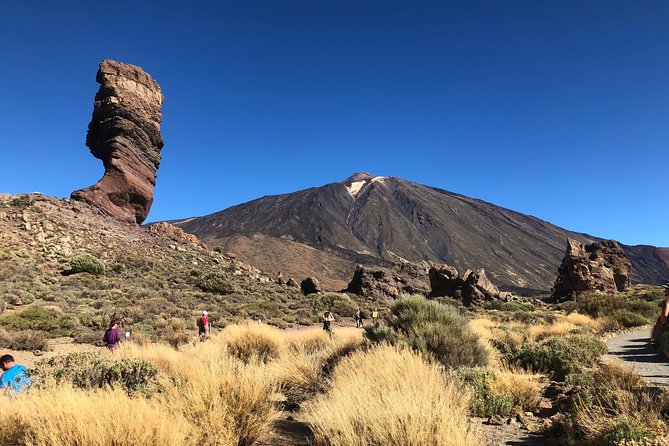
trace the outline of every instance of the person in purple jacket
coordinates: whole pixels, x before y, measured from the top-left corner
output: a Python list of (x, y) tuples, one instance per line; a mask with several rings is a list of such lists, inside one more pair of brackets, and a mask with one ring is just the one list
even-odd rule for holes
[(117, 319), (113, 319), (110, 324), (109, 328), (105, 332), (103, 339), (108, 349), (113, 352), (116, 350), (121, 339), (121, 334), (118, 328), (119, 321)]

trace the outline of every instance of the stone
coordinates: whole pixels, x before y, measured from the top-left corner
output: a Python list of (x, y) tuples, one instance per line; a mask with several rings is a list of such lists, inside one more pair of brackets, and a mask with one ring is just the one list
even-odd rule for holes
[(286, 284), (286, 281), (284, 277), (282, 272), (279, 272), (276, 277), (275, 281), (276, 283), (281, 285)]
[(139, 67), (111, 60), (104, 60), (100, 64), (96, 79), (101, 86), (95, 97), (93, 116), (88, 128), (86, 143), (93, 155), (102, 160), (106, 172), (101, 180), (93, 186), (73, 192), (71, 198), (91, 205), (124, 222), (140, 225), (146, 219), (153, 201), (153, 192), (156, 182), (156, 173), (160, 164), (163, 141), (160, 131), (162, 116), (163, 95), (158, 83)]
[(289, 278), (286, 282), (286, 285), (289, 287), (296, 288), (300, 288), (300, 286), (294, 278), (290, 277)]
[(506, 301), (514, 299), (513, 294), (506, 292), (501, 292), (487, 277), (483, 268), (472, 270), (467, 270), (461, 277), (454, 267), (444, 264), (433, 264), (428, 272), (431, 288), (430, 297), (438, 297), (445, 296), (460, 300), (467, 306), (475, 305), (479, 305), (486, 301), (495, 300)]
[(194, 246), (200, 246), (207, 247), (194, 235), (186, 232), (182, 229), (166, 222), (161, 222), (146, 226), (149, 233), (157, 235), (166, 235), (172, 239), (172, 240)]
[(321, 287), (319, 282), (316, 278), (312, 277), (307, 277), (301, 282), (300, 287), (304, 295), (314, 294), (321, 292)]
[(554, 415), (558, 412), (558, 408), (553, 406), (553, 405), (550, 401), (546, 399), (542, 399), (537, 405), (534, 411), (535, 415), (540, 418), (546, 418), (550, 417)]
[(461, 291), (464, 281), (455, 268), (446, 264), (434, 264), (429, 270), (428, 274), (430, 282), (431, 292), (431, 296), (436, 297), (440, 297), (445, 296), (454, 297), (456, 293)]
[(492, 425), (500, 426), (505, 424), (505, 420), (499, 415), (493, 415), (488, 419), (487, 424)]
[(345, 291), (361, 296), (375, 298), (390, 298), (394, 299), (398, 298), (403, 294), (419, 294), (426, 295), (430, 292), (429, 284), (429, 280), (426, 267), (420, 264), (407, 262), (395, 265), (391, 268), (374, 267), (358, 265)]
[(572, 300), (586, 292), (595, 292), (603, 294), (613, 294), (624, 291), (631, 286), (631, 264), (621, 246), (615, 240), (606, 240), (585, 245), (573, 239), (568, 239), (566, 252), (558, 271), (558, 275), (553, 288), (553, 296), (555, 300), (560, 301)]

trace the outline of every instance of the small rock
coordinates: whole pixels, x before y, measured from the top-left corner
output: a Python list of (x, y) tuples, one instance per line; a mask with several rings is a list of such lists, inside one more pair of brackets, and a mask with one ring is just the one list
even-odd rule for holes
[(504, 424), (505, 424), (505, 422), (501, 416), (497, 415), (493, 415), (488, 419), (487, 424), (491, 425), (495, 425), (500, 426)]

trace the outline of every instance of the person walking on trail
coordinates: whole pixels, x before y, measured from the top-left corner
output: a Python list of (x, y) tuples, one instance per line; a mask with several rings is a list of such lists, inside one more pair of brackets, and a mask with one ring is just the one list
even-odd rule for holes
[(326, 311), (324, 314), (323, 319), (323, 330), (326, 331), (331, 337), (333, 334), (331, 323), (335, 321), (334, 317), (330, 311)]
[(201, 317), (197, 321), (198, 331), (198, 335), (201, 339), (209, 335), (211, 330), (211, 326), (207, 311), (203, 311)]
[(374, 309), (372, 312), (372, 319), (374, 327), (379, 325), (379, 313), (378, 308), (374, 308)]
[(0, 367), (4, 372), (0, 377), (0, 388), (10, 396), (27, 393), (28, 389), (32, 383), (27, 373), (27, 368), (22, 365), (16, 364), (13, 356), (7, 354), (0, 357)]
[(362, 328), (363, 326), (364, 315), (363, 314), (360, 308), (357, 308), (356, 312), (354, 317), (356, 325), (356, 328)]
[(113, 352), (118, 348), (118, 345), (121, 339), (121, 334), (118, 325), (120, 321), (116, 319), (113, 319), (110, 324), (109, 328), (105, 332), (103, 337), (103, 341), (108, 349)]
[(660, 315), (653, 329), (652, 337), (656, 344), (656, 347), (659, 352), (669, 358), (669, 283), (662, 285), (665, 298), (662, 304), (662, 307)]

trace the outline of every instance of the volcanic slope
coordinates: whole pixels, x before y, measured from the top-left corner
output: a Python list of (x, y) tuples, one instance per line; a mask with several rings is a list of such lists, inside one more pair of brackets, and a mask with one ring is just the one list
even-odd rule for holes
[[(357, 173), (344, 181), (287, 194), (263, 197), (210, 215), (172, 222), (209, 243), (231, 249), (242, 259), (267, 271), (290, 273), (296, 263), (301, 271), (307, 263), (317, 276), (341, 284), (348, 280), (356, 263), (384, 265), (403, 260), (445, 262), (459, 269), (485, 267), (492, 280), (505, 289), (544, 292), (551, 288), (566, 247), (566, 239), (570, 237), (585, 243), (599, 239), (589, 235), (568, 231), (542, 220), (471, 198), (398, 178), (373, 176), (367, 173)], [(625, 247), (634, 265), (634, 279), (639, 282), (654, 283), (669, 279), (669, 268), (656, 247)], [(349, 262), (348, 269), (339, 263), (334, 269), (332, 259), (319, 259), (290, 250), (285, 241), (301, 243)], [(244, 237), (245, 243), (240, 247), (239, 237)]]

